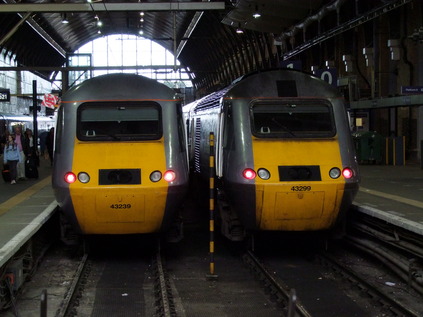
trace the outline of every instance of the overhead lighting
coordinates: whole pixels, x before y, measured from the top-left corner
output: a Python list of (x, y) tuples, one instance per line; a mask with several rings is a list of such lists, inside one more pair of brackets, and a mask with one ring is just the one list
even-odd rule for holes
[(99, 15), (95, 15), (95, 19), (97, 20), (96, 24), (98, 27), (102, 27), (103, 25), (103, 23), (98, 16)]
[(241, 27), (241, 23), (238, 23), (238, 27), (236, 29), (236, 33), (239, 34), (243, 34), (244, 32), (242, 28)]
[(255, 12), (253, 13), (253, 17), (256, 19), (261, 17), (261, 15), (258, 9), (258, 7), (256, 4), (255, 8)]
[(143, 35), (144, 33), (142, 29), (139, 30), (139, 35)]
[(62, 21), (60, 21), (64, 24), (68, 24), (69, 22), (68, 17), (67, 19), (67, 15), (65, 12), (62, 16)]

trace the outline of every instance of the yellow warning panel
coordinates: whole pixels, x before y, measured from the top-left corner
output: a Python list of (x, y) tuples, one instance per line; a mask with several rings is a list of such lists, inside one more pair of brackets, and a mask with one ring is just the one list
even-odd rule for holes
[(279, 220), (304, 219), (310, 219), (319, 218), (322, 216), (324, 204), (325, 192), (321, 191), (314, 192), (280, 192), (276, 193), (276, 196), (274, 212), (275, 219)]

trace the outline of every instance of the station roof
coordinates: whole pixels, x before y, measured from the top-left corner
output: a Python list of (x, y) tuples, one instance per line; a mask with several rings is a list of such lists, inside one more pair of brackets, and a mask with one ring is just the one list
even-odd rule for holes
[[(244, 73), (262, 68), (275, 67), (286, 49), (286, 42), (298, 37), (304, 41), (306, 31), (313, 36), (325, 29), (335, 28), (341, 16), (344, 20), (390, 3), (396, 3), (405, 1), (349, 0), (219, 0), (204, 1), (187, 0), (181, 1), (133, 0), (127, 1), (105, 0), (22, 0), (0, 0), (0, 47), (4, 54), (15, 58), (18, 66), (34, 71), (47, 78), (65, 64), (67, 55), (72, 53), (81, 46), (101, 36), (121, 33), (139, 35), (139, 30), (143, 31), (143, 37), (153, 40), (175, 54), (184, 67), (189, 68), (195, 86), (200, 89), (210, 89), (227, 84)], [(253, 13), (261, 13), (261, 18), (254, 18)], [(241, 29), (245, 32), (238, 35), (237, 30)], [(274, 43), (278, 43), (279, 51), (275, 49)], [(98, 26), (100, 20), (103, 26)]]

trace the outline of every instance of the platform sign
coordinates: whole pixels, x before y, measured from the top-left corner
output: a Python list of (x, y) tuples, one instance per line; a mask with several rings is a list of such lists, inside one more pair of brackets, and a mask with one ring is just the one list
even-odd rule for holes
[(321, 79), (325, 81), (331, 85), (337, 87), (337, 73), (338, 73), (336, 68), (327, 68), (323, 69), (317, 69), (314, 74)]
[(298, 70), (302, 70), (302, 62), (299, 60), (289, 61), (291, 60), (286, 60), (284, 61), (280, 61), (280, 67), (283, 68), (288, 68)]
[(423, 94), (423, 86), (402, 86), (401, 89), (401, 94)]
[(8, 89), (0, 88), (0, 102), (10, 102), (10, 89)]

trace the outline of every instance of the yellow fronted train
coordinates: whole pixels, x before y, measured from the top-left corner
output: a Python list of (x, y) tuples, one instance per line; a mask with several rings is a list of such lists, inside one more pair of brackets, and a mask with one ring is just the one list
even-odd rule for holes
[(63, 239), (72, 241), (72, 232), (79, 234), (128, 234), (151, 233), (168, 231), (173, 225), (179, 223), (177, 213), (188, 189), (189, 173), (186, 146), (186, 140), (181, 105), (172, 89), (151, 79), (131, 74), (109, 74), (90, 79), (71, 89), (63, 96), (58, 113), (55, 138), (55, 149), (52, 180), (56, 199), (60, 207), (62, 218), (61, 222)]
[(188, 121), (190, 156), (193, 171), (207, 181), (209, 177), (209, 133), (214, 132), (216, 143), (215, 165), (217, 180), (219, 215), (221, 219), (223, 234), (232, 240), (242, 240), (248, 231), (316, 231), (342, 228), (346, 212), (350, 206), (358, 189), (359, 174), (344, 100), (335, 88), (314, 76), (293, 70), (272, 70), (245, 76), (228, 87), (202, 98), (184, 108)]

